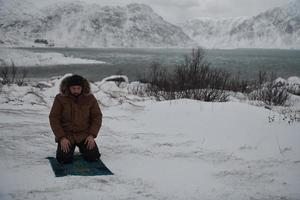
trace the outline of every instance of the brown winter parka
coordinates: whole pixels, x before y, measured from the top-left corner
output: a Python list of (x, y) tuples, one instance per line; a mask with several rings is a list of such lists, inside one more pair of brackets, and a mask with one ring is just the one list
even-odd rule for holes
[(90, 85), (88, 81), (84, 78), (84, 84), (82, 88), (82, 93), (77, 98), (71, 94), (68, 85), (68, 80), (69, 76), (63, 79), (60, 84), (60, 93), (56, 95), (49, 115), (49, 119), (51, 128), (55, 136), (55, 141), (57, 142), (63, 137), (65, 137), (71, 141), (71, 143), (79, 143), (90, 135), (96, 138), (101, 127), (102, 123), (102, 113), (97, 101), (95, 97), (91, 92)]

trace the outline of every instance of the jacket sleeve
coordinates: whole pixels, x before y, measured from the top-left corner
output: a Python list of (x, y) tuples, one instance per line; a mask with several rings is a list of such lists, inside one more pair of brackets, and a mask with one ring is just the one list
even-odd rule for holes
[(93, 94), (93, 101), (92, 105), (90, 109), (90, 121), (89, 134), (93, 135), (94, 138), (96, 138), (101, 127), (102, 123), (102, 113), (98, 104), (97, 99), (96, 99)]
[(54, 102), (51, 109), (49, 116), (50, 125), (53, 132), (56, 137), (56, 140), (58, 140), (65, 136), (65, 133), (61, 125), (61, 121), (62, 105), (59, 101), (57, 95), (54, 100)]

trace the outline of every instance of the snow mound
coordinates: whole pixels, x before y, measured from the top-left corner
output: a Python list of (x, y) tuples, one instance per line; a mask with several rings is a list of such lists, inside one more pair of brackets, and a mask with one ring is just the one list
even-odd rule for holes
[[(36, 104), (49, 107), (55, 96), (59, 93), (59, 89), (61, 81), (66, 77), (72, 75), (71, 73), (67, 73), (66, 75), (49, 78), (51, 79), (47, 81), (29, 82), (27, 86), (18, 86), (17, 84), (7, 85), (3, 85), (1, 89), (0, 102), (3, 103), (8, 103), (14, 105), (18, 104), (23, 105), (31, 105)], [(143, 101), (150, 98), (145, 95), (146, 84), (144, 84), (137, 82), (133, 82), (129, 83), (128, 77), (123, 75), (114, 75), (97, 82), (90, 82), (91, 90), (98, 100), (101, 105), (106, 106), (114, 106), (122, 104), (128, 102)], [(119, 79), (125, 80), (124, 82), (112, 81), (115, 80), (121, 80)]]
[(289, 82), (288, 81), (280, 77), (276, 79), (275, 79), (274, 83), (280, 85), (285, 85)]
[(279, 87), (286, 87), (290, 93), (297, 95), (300, 95), (300, 78), (295, 76), (291, 77), (287, 78), (289, 79), (278, 78), (274, 80), (274, 84)]
[(300, 85), (300, 77), (292, 76), (294, 77), (290, 77), (286, 80), (288, 80), (289, 84), (295, 84)]
[(300, 95), (300, 77), (292, 76), (294, 77), (289, 77), (286, 82), (286, 84), (288, 88), (289, 91), (294, 94), (299, 95)]

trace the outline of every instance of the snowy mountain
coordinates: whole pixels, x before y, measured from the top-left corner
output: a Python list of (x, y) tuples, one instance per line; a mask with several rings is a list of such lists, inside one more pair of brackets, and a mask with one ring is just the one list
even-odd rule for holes
[(77, 1), (62, 2), (42, 7), (37, 7), (28, 0), (0, 0), (0, 46), (38, 46), (85, 47), (187, 47), (199, 45), (209, 48), (292, 48), (300, 49), (300, 0), (294, 0), (281, 7), (272, 9), (252, 17), (247, 17), (218, 19), (204, 18), (191, 20), (178, 26), (173, 25), (154, 12), (151, 7), (143, 4), (130, 4), (126, 6), (103, 6)]
[(130, 4), (124, 7), (116, 6), (101, 6), (97, 4), (89, 4), (77, 1), (67, 2), (63, 2), (39, 8), (27, 1), (11, 0), (0, 0), (0, 45), (5, 46), (15, 46), (48, 45), (78, 47), (181, 47), (193, 45), (193, 41), (178, 27), (167, 22), (160, 16), (153, 11), (149, 6), (142, 4)]
[(180, 25), (185, 32), (200, 45), (209, 48), (295, 48), (300, 49), (300, 0), (294, 0), (281, 7), (278, 7), (267, 11), (252, 17), (217, 19), (204, 18), (191, 20)]

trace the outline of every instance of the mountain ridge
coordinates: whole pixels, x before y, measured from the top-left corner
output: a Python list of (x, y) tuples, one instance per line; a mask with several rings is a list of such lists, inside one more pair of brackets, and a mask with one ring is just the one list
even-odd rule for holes
[(270, 48), (289, 49), (291, 48), (300, 49), (300, 0), (294, 0), (280, 7), (273, 8), (254, 16), (249, 17), (227, 18), (222, 19), (202, 18), (194, 19), (178, 25), (184, 30), (184, 32), (199, 44), (207, 48)]
[(205, 48), (231, 49), (234, 48), (268, 48), (291, 49), (300, 49), (300, 0), (294, 0), (280, 7), (273, 8), (254, 16), (249, 17), (245, 17), (214, 19), (208, 17), (188, 20), (186, 23), (177, 24), (173, 24), (166, 21), (149, 6), (145, 4), (133, 3), (123, 6), (101, 6), (95, 3), (91, 4), (79, 1), (60, 2), (43, 7), (38, 8), (28, 0), (0, 0), (0, 46), (40, 46), (75, 47), (89, 47), (93, 48), (106, 47), (143, 48), (148, 47), (155, 48), (168, 47), (190, 47), (201, 46)]
[(73, 2), (61, 2), (42, 8), (33, 15), (23, 12), (23, 16), (15, 15), (11, 13), (3, 16), (0, 21), (0, 28), (2, 44), (32, 46), (37, 38), (49, 41), (56, 46), (81, 47), (186, 47), (195, 44), (180, 28), (166, 21), (152, 10), (152, 8), (144, 4), (131, 3), (125, 6), (101, 6), (97, 4), (89, 4), (78, 1)]

